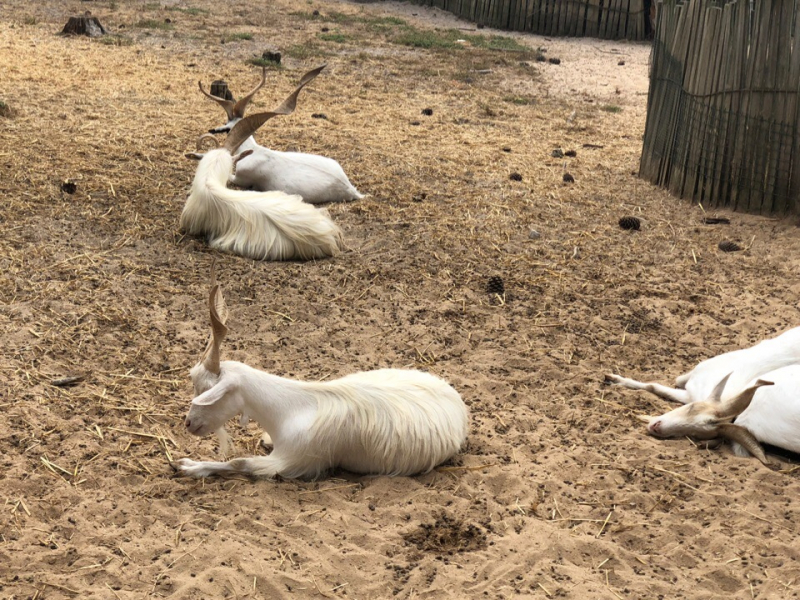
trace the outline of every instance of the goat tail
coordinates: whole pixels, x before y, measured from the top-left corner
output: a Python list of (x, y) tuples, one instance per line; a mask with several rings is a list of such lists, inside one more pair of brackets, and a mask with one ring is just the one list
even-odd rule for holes
[(326, 212), (303, 202), (301, 197), (276, 191), (257, 192), (228, 189), (226, 185), (230, 167), (230, 155), (223, 150), (208, 152), (199, 165), (190, 194), (181, 216), (181, 227), (192, 235), (207, 235), (210, 247), (258, 260), (308, 260), (336, 255), (343, 246), (342, 232)]

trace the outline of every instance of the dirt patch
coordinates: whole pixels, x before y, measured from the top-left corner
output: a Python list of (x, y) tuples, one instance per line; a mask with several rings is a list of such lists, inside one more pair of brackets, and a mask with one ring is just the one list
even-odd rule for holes
[(459, 518), (444, 513), (431, 523), (422, 523), (413, 531), (403, 536), (406, 541), (412, 543), (420, 550), (426, 552), (434, 552), (452, 554), (456, 552), (468, 552), (486, 548), (486, 535), (478, 525), (465, 523)]

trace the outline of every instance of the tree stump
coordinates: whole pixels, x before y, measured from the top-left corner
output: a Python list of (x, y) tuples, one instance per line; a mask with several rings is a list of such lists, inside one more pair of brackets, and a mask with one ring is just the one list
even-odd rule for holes
[(98, 37), (109, 33), (102, 25), (96, 17), (86, 16), (80, 17), (70, 17), (67, 23), (62, 30), (62, 35), (85, 35), (91, 37)]
[(227, 83), (223, 80), (215, 80), (211, 82), (210, 91), (211, 95), (227, 100), (231, 101), (235, 100), (232, 94), (228, 88)]

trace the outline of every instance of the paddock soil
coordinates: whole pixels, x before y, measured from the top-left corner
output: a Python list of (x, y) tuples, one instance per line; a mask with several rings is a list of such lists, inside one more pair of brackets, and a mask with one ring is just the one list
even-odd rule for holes
[[(602, 386), (606, 371), (668, 382), (706, 357), (751, 344), (800, 323), (800, 233), (795, 222), (726, 212), (730, 225), (704, 225), (702, 208), (671, 196), (636, 177), (645, 116), (648, 46), (514, 35), (515, 44), (438, 12), (398, 3), (275, 0), (269, 3), (8, 0), (0, 4), (0, 223), (0, 325), (3, 331), (0, 367), (0, 597), (17, 599), (104, 598), (792, 598), (800, 588), (800, 484), (790, 462), (781, 473), (722, 449), (701, 450), (685, 439), (660, 441), (647, 436), (637, 416), (671, 408), (664, 400)], [(183, 157), (200, 133), (222, 122), (222, 111), (200, 95), (196, 83), (224, 77), (236, 94), (257, 82), (259, 70), (245, 61), (269, 48), (283, 51), (284, 69), (272, 69), (254, 108), (271, 109), (308, 68), (327, 62), (326, 71), (302, 94), (296, 114), (269, 122), (258, 135), (261, 143), (333, 156), (368, 198), (328, 209), (346, 237), (347, 250), (331, 261), (265, 263), (219, 254), (216, 265), (231, 309), (231, 330), (222, 355), (284, 376), (315, 380), (381, 367), (423, 368), (447, 379), (460, 391), (472, 414), (468, 444), (452, 462), (428, 474), (407, 478), (359, 477), (339, 471), (318, 482), (174, 478), (168, 459), (217, 457), (216, 440), (190, 437), (181, 423), (193, 394), (187, 374), (208, 337), (204, 302), (213, 250), (179, 232), (178, 220), (195, 165)], [(103, 41), (56, 36), (68, 18), (89, 10), (114, 34)], [(259, 431), (253, 426), (235, 434), (237, 456), (258, 453)], [(488, 295), (486, 285), (493, 275), (503, 278), (505, 298)], [(642, 218), (640, 231), (620, 229), (623, 215)], [(745, 249), (723, 254), (716, 245), (727, 238)], [(552, 157), (554, 149), (575, 150), (574, 157)]]

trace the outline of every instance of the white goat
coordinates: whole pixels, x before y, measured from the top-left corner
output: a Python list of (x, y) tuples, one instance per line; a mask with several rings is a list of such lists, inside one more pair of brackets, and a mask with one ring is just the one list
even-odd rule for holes
[(255, 114), (239, 121), (230, 132), (223, 148), (215, 149), (203, 154), (191, 153), (186, 156), (201, 159), (187, 200), (180, 218), (180, 227), (192, 235), (207, 235), (210, 247), (258, 260), (312, 259), (335, 255), (341, 247), (342, 239), (340, 230), (325, 212), (302, 202), (302, 197), (278, 191), (264, 192), (233, 190), (226, 187), (230, 176), (234, 173), (240, 160), (253, 151), (246, 150), (234, 156), (235, 149), (261, 125), (272, 117), (292, 112), (301, 89), (319, 73), (321, 68), (307, 73), (293, 92), (276, 111)]
[[(330, 158), (306, 153), (274, 151), (257, 144), (252, 135), (243, 140), (238, 148), (243, 153), (249, 149), (253, 153), (242, 160), (231, 177), (231, 183), (240, 187), (263, 191), (279, 190), (287, 193), (300, 195), (304, 201), (313, 204), (348, 201), (364, 198), (350, 182), (339, 163)], [(206, 92), (200, 82), (199, 87), (203, 94), (220, 105), (225, 110), (228, 120), (223, 126), (211, 129), (210, 133), (224, 133), (229, 131), (244, 117), (247, 106), (257, 92), (265, 83), (266, 69), (263, 69), (261, 82), (248, 94), (236, 102), (215, 96)]]
[[(611, 374), (605, 376), (606, 381), (632, 389), (648, 391), (659, 396), (685, 405), (657, 417), (640, 417), (648, 423), (648, 432), (659, 438), (686, 436), (707, 440), (721, 437), (734, 442), (734, 451), (740, 455), (752, 454), (765, 464), (769, 464), (758, 441), (800, 453), (800, 331), (799, 327), (787, 331), (775, 338), (763, 341), (752, 347), (723, 354), (701, 362), (691, 371), (677, 378), (675, 389), (656, 383), (645, 383)], [(772, 386), (759, 391), (762, 386)]]
[(224, 447), (229, 439), (223, 425), (239, 413), (244, 424), (252, 417), (266, 431), (273, 448), (271, 455), (236, 459), (226, 462), (200, 462), (184, 458), (170, 464), (179, 474), (199, 478), (215, 475), (241, 474), (261, 478), (316, 478), (335, 466), (361, 474), (409, 475), (429, 471), (458, 452), (466, 438), (468, 426), (467, 409), (456, 390), (436, 376), (413, 370), (384, 369), (357, 373), (329, 382), (304, 382), (279, 377), (233, 361), (220, 362), (219, 347), (226, 334), (227, 312), (221, 290), (213, 281), (209, 303), (212, 334), (205, 352), (190, 373), (197, 396), (192, 402), (185, 424), (190, 433), (201, 437), (215, 431)]

